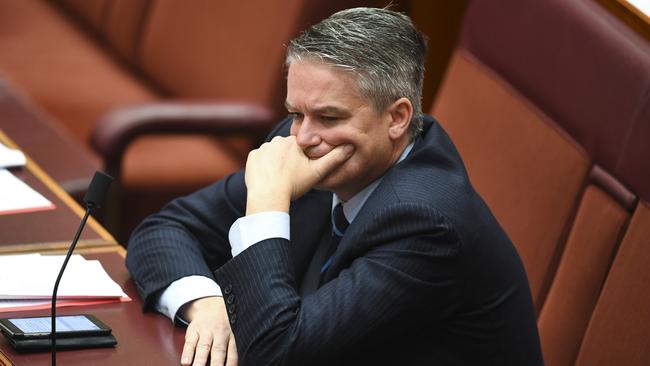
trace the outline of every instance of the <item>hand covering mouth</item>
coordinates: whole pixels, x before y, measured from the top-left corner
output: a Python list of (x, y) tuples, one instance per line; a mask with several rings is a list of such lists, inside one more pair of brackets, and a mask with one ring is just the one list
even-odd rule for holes
[(334, 149), (336, 147), (334, 146), (330, 146), (332, 147), (327, 146), (329, 147), (314, 147), (303, 150), (305, 154), (309, 159), (314, 160), (318, 159), (324, 156)]

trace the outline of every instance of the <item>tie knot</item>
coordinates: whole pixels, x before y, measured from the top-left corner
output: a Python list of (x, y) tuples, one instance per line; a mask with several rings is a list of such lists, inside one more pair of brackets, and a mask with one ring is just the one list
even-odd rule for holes
[(333, 229), (334, 234), (340, 237), (343, 236), (349, 224), (344, 214), (343, 209), (342, 203), (338, 203), (335, 207), (332, 213), (332, 217)]

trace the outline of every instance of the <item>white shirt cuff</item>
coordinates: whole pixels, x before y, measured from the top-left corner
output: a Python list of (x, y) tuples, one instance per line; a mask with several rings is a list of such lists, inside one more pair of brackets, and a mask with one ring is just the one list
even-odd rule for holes
[(180, 307), (189, 302), (197, 299), (212, 296), (222, 296), (221, 290), (218, 284), (211, 279), (204, 276), (195, 275), (182, 278), (171, 283), (162, 293), (156, 306), (156, 310), (162, 313), (173, 321)]
[(237, 220), (231, 227), (229, 233), (229, 240), (233, 257), (239, 254), (252, 245), (261, 241), (272, 238), (282, 238), (290, 240), (290, 218), (288, 213), (280, 211), (269, 211), (267, 212), (262, 212), (242, 217)]

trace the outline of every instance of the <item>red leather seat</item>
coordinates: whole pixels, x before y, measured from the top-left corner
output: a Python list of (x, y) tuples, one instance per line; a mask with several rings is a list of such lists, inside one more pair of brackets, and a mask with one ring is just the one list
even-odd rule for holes
[(169, 199), (197, 189), (241, 167), (246, 154), (284, 113), (284, 45), (302, 29), (343, 8), (372, 3), (368, 1), (333, 1), (314, 3), (303, 0), (277, 2), (257, 1), (247, 2), (198, 0), (187, 3), (161, 0), (62, 0), (56, 1), (30, 0), (20, 1), (0, 0), (0, 75), (10, 79), (63, 124), (86, 148), (91, 137), (97, 162), (118, 178), (119, 189), (111, 201), (109, 227), (124, 244), (134, 225)]
[(650, 306), (650, 284), (647, 264), (650, 253), (648, 238), (650, 195), (650, 76), (650, 44), (594, 1), (536, 0), (469, 1), (459, 42), (432, 110), (452, 137), (465, 161), (471, 179), (516, 245), (526, 267), (539, 317), (538, 324), (547, 365), (600, 364), (645, 365), (650, 358), (650, 348), (640, 346), (650, 337), (650, 313), (641, 310)]

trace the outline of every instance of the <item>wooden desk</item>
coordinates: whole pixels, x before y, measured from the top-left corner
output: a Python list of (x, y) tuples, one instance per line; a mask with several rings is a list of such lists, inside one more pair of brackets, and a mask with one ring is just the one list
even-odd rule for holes
[[(57, 352), (57, 362), (63, 365), (175, 365), (179, 365), (184, 339), (185, 329), (175, 326), (163, 315), (152, 313), (142, 313), (140, 299), (125, 267), (123, 257), (118, 252), (83, 255), (89, 259), (99, 259), (109, 274), (125, 291), (133, 300), (132, 302), (82, 307), (58, 308), (57, 315), (88, 313), (96, 316), (111, 327), (119, 344), (114, 348), (109, 348), (63, 351)], [(34, 353), (17, 353), (8, 343), (4, 336), (0, 336), (0, 366), (43, 366), (50, 365), (52, 355), (48, 352)], [(49, 310), (36, 311), (0, 313), (1, 317), (16, 316), (49, 316)]]
[[(0, 254), (36, 251), (55, 251), (67, 248), (85, 211), (61, 188), (60, 183), (65, 183), (74, 191), (77, 184), (77, 191), (83, 191), (89, 182), (98, 165), (91, 158), (57, 123), (45, 115), (26, 98), (17, 93), (7, 82), (0, 79), (0, 141), (11, 147), (20, 148), (28, 157), (27, 167), (10, 170), (17, 176), (42, 194), (56, 205), (56, 210), (0, 216)], [(80, 251), (97, 250), (110, 250), (117, 245), (112, 236), (92, 218), (82, 234), (78, 247)], [(45, 168), (47, 174), (41, 169), (40, 164)], [(33, 160), (39, 161), (38, 166)]]
[[(84, 210), (29, 157), (29, 151), (25, 151), (28, 155), (28, 161), (26, 167), (10, 170), (17, 176), (46, 197), (56, 205), (56, 209), (52, 210), (6, 215), (0, 215), (0, 254), (27, 252), (35, 252), (59, 251), (68, 247), (84, 214)], [(79, 251), (114, 251), (117, 244), (114, 238), (99, 224), (94, 219), (90, 218), (86, 227), (83, 232), (78, 245)], [(0, 141), (11, 147), (17, 147), (13, 141), (0, 130)]]
[[(74, 149), (65, 149), (65, 138), (59, 139), (55, 133), (46, 133), (52, 141), (38, 142), (43, 135), (38, 133), (30, 134), (29, 128), (48, 128), (30, 110), (27, 102), (8, 92), (0, 79), (0, 141), (11, 147), (17, 147), (12, 137), (17, 135), (20, 139), (19, 145), (28, 156), (27, 167), (11, 170), (16, 175), (53, 202), (58, 207), (54, 210), (10, 215), (0, 215), (0, 254), (27, 252), (64, 253), (67, 249), (83, 214), (84, 210), (46, 173), (30, 158), (45, 159), (48, 171), (52, 169), (60, 179), (67, 179), (76, 175), (75, 170), (65, 170), (66, 164), (84, 164), (84, 158), (74, 157)], [(88, 313), (94, 314), (111, 327), (119, 344), (114, 348), (62, 351), (57, 353), (57, 360), (63, 365), (179, 365), (184, 339), (185, 329), (176, 327), (164, 316), (151, 313), (143, 315), (141, 308), (142, 304), (124, 264), (125, 251), (100, 224), (90, 218), (77, 248), (87, 259), (99, 259), (110, 275), (134, 301), (126, 303), (118, 303), (93, 306), (61, 308), (57, 310), (58, 315)], [(23, 366), (50, 365), (51, 357), (50, 352), (34, 353), (17, 353), (8, 343), (4, 336), (0, 336), (0, 365)], [(49, 316), (49, 309), (20, 312), (0, 312), (1, 317), (22, 316)], [(48, 152), (40, 143), (47, 143), (50, 150), (59, 146), (62, 150)], [(22, 122), (14, 118), (21, 115), (27, 116)], [(8, 126), (7, 135), (1, 131)]]

